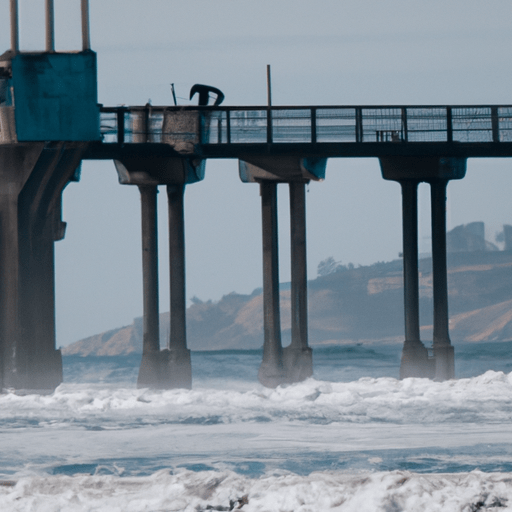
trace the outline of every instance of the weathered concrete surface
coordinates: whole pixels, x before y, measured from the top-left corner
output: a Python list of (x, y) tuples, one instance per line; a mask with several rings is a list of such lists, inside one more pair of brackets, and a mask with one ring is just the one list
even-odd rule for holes
[(306, 228), (306, 185), (302, 182), (289, 182), (290, 202), (291, 280), (291, 346), (284, 348), (284, 362), (287, 379), (291, 382), (299, 382), (313, 375), (313, 364), (312, 351), (309, 347), (308, 338), (308, 303), (307, 280), (307, 251)]
[[(402, 188), (403, 250), (405, 339), (400, 374), (401, 378), (412, 377), (429, 377), (440, 381), (455, 378), (454, 352), (449, 335), (446, 230), (446, 188), (449, 180), (464, 178), (466, 171), (466, 159), (451, 157), (390, 157), (380, 158), (383, 179), (398, 181)], [(420, 340), (418, 254), (417, 186), (419, 182), (428, 182), (431, 187), (433, 284), (433, 298), (434, 308), (433, 359), (429, 359), (427, 350)]]
[(429, 182), (440, 179), (448, 180), (461, 179), (465, 178), (467, 158), (453, 157), (425, 156), (390, 156), (379, 158), (383, 179), (397, 181), (410, 180), (418, 182)]
[(263, 260), (263, 313), (264, 323), (263, 327), (264, 333), (263, 356), (258, 375), (259, 380), (265, 387), (275, 387), (287, 381), (283, 360), (283, 353), (281, 337), (279, 294), (278, 242), (277, 193), (277, 183), (269, 181), (263, 181), (260, 185), (262, 212), (262, 238)]
[[(173, 157), (145, 157), (129, 156), (115, 161), (120, 183), (125, 184), (138, 185), (141, 195), (141, 210), (142, 232), (144, 309), (143, 326), (143, 355), (137, 383), (138, 387), (148, 387), (156, 389), (191, 388), (192, 384), (191, 360), (186, 338), (186, 310), (184, 212), (184, 199), (185, 185), (204, 178), (205, 161)], [(170, 301), (170, 335), (167, 341), (168, 348), (160, 351), (158, 283), (157, 187), (160, 183), (167, 185), (169, 229)], [(138, 137), (145, 138), (142, 128)]]
[[(7, 87), (13, 89), (15, 100), (15, 113), (17, 141), (87, 141), (100, 140), (99, 107), (97, 100), (97, 75), (96, 54), (91, 51), (72, 53), (16, 53), (8, 52), (0, 57), (0, 61), (7, 67), (10, 65), (11, 76), (7, 80)], [(7, 101), (5, 106), (10, 106), (11, 102)]]
[(157, 351), (148, 351), (144, 352), (142, 358), (138, 376), (137, 384), (138, 388), (147, 387), (154, 389), (170, 389), (181, 388), (190, 389), (192, 381), (191, 359), (190, 350), (186, 349), (182, 350), (164, 349)]
[(319, 181), (325, 179), (325, 174), (327, 158), (305, 158), (298, 156), (275, 156), (271, 157), (258, 155), (252, 156), (247, 160), (239, 160), (239, 174), (242, 181), (246, 183), (254, 183), (264, 180), (282, 182), (282, 183), (295, 181), (306, 182), (310, 180)]
[[(313, 375), (312, 352), (308, 344), (307, 267), (306, 234), (306, 210), (305, 185), (312, 179), (321, 182), (325, 177), (326, 159), (318, 158), (302, 158), (298, 156), (270, 157), (251, 157), (251, 162), (239, 160), (239, 173), (242, 181), (248, 183), (259, 183), (262, 202), (263, 272), (264, 349), (262, 362), (258, 376), (261, 383), (269, 387), (274, 387), (280, 384), (301, 381)], [(279, 182), (288, 183), (290, 194), (291, 287), (291, 345), (282, 350), (279, 294), (277, 194), (277, 186)]]
[(54, 241), (64, 238), (65, 224), (61, 222), (61, 197), (63, 189), (76, 175), (86, 143), (38, 143), (0, 145), (0, 357), (1, 387), (20, 389), (54, 389), (62, 380), (61, 352), (55, 349), (54, 250)]

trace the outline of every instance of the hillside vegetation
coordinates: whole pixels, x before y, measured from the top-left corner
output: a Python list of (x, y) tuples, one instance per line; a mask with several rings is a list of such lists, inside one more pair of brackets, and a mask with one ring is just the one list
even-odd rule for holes
[[(309, 281), (309, 339), (312, 346), (329, 344), (399, 342), (403, 341), (403, 297), (402, 260), (353, 268), (339, 267), (336, 271)], [(452, 342), (503, 341), (512, 339), (512, 251), (476, 251), (449, 254), (449, 268), (450, 329)], [(193, 350), (247, 349), (261, 348), (263, 340), (262, 290), (255, 290), (251, 295), (229, 294), (215, 302), (195, 300), (187, 311), (187, 328), (188, 346)], [(112, 330), (74, 343), (63, 349), (63, 355), (119, 355), (142, 351), (142, 319), (137, 317), (131, 325)], [(420, 264), (420, 303), (422, 340), (428, 345), (432, 338), (432, 276), (430, 259), (421, 259)], [(288, 345), (290, 338), (290, 294), (289, 285), (284, 284), (281, 293), (281, 316), (283, 344)], [(161, 348), (166, 347), (169, 328), (169, 314), (164, 312), (161, 316)]]

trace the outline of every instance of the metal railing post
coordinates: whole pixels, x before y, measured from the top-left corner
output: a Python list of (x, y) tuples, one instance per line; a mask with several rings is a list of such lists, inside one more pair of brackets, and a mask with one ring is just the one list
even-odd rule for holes
[(125, 134), (125, 108), (119, 108), (116, 113), (117, 119), (117, 142), (120, 144), (124, 144)]
[(273, 142), (272, 117), (272, 112), (271, 107), (267, 107), (267, 143), (270, 144)]
[(217, 139), (218, 144), (221, 144), (222, 142), (222, 119), (221, 117), (217, 119), (217, 135), (218, 135)]
[(310, 120), (311, 124), (311, 141), (314, 145), (317, 141), (317, 132), (316, 119), (317, 109), (312, 107), (311, 112)]
[(452, 108), (447, 106), (446, 110), (446, 114), (447, 132), (447, 142), (453, 142), (453, 136), (452, 115)]
[(402, 141), (407, 142), (408, 140), (408, 126), (407, 113), (407, 109), (406, 107), (402, 107), (401, 111), (402, 131)]
[(362, 115), (362, 109), (358, 106), (355, 110), (355, 116), (356, 142), (362, 143), (363, 141), (363, 136)]
[(492, 134), (492, 138), (493, 142), (497, 143), (500, 142), (499, 127), (498, 107), (491, 107), (491, 118)]
[(228, 144), (231, 143), (231, 123), (230, 110), (226, 110), (226, 114), (227, 130), (227, 142)]

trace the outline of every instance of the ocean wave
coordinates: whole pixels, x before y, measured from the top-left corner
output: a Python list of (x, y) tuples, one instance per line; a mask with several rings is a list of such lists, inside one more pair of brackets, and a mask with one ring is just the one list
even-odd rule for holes
[(443, 423), (502, 423), (512, 420), (512, 374), (489, 371), (477, 377), (439, 382), (422, 379), (364, 378), (346, 383), (321, 381), (310, 379), (301, 383), (269, 389), (254, 384), (247, 390), (205, 389), (157, 391), (146, 389), (125, 389), (87, 384), (63, 384), (51, 395), (32, 395), (20, 396), (13, 392), (0, 395), (0, 428), (38, 428), (76, 426), (87, 428), (99, 424), (105, 429), (119, 429), (162, 424), (227, 424), (249, 422), (258, 423), (278, 420), (289, 422), (317, 424), (348, 423), (438, 424)]
[(0, 509), (14, 512), (30, 510), (47, 511), (65, 510), (69, 512), (90, 511), (108, 511), (155, 512), (172, 511), (195, 512), (210, 510), (227, 510), (231, 503), (236, 503), (245, 512), (327, 512), (373, 512), (378, 511), (437, 512), (471, 512), (487, 510), (512, 510), (512, 473), (486, 473), (478, 471), (456, 474), (419, 474), (406, 471), (348, 473), (327, 471), (302, 476), (284, 472), (251, 478), (229, 471), (199, 471), (179, 470), (174, 473), (163, 470), (146, 477), (121, 477), (113, 475), (92, 475), (29, 477), (0, 485)]

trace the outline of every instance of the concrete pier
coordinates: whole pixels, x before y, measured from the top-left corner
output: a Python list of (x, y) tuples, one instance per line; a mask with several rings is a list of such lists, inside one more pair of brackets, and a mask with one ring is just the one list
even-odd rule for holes
[[(205, 165), (204, 161), (191, 162), (187, 159), (174, 156), (160, 156), (149, 155), (129, 154), (114, 160), (120, 183), (127, 185), (138, 185), (141, 195), (144, 307), (144, 330), (143, 355), (138, 380), (138, 386), (157, 389), (190, 388), (192, 381), (190, 351), (187, 347), (186, 334), (185, 244), (184, 231), (184, 194), (186, 183), (192, 183), (203, 178)], [(157, 188), (159, 184), (167, 186), (169, 231), (170, 299), (170, 316), (171, 328), (167, 347), (160, 351), (159, 329), (158, 280)], [(140, 120), (146, 118), (145, 108), (134, 119), (137, 129), (142, 125)], [(137, 136), (147, 140), (148, 134), (146, 130), (138, 132)]]
[(191, 388), (192, 384), (190, 351), (187, 347), (186, 338), (186, 310), (185, 277), (185, 248), (184, 225), (184, 197), (185, 185), (167, 185), (169, 224), (169, 248), (170, 270), (170, 331), (169, 348), (163, 351), (165, 359), (164, 367), (168, 375), (170, 388)]
[(137, 382), (139, 388), (146, 387), (159, 388), (161, 379), (160, 362), (159, 303), (158, 260), (157, 198), (157, 185), (139, 185), (141, 200), (142, 259), (143, 269), (143, 354)]
[(64, 237), (65, 225), (61, 220), (61, 199), (63, 188), (75, 178), (86, 145), (78, 143), (28, 143), (15, 145), (0, 145), (0, 276), (0, 366), (1, 388), (40, 390), (52, 390), (62, 382), (62, 361), (60, 351), (55, 349), (54, 242)]
[[(449, 338), (447, 269), (446, 252), (446, 187), (449, 180), (464, 178), (466, 169), (466, 158), (425, 157), (381, 157), (380, 161), (383, 179), (398, 181), (402, 188), (404, 291), (405, 338), (400, 371), (401, 378), (412, 377), (427, 377), (445, 381), (454, 377), (454, 351)], [(434, 315), (433, 359), (429, 359), (426, 349), (420, 339), (419, 332), (418, 243), (417, 222), (417, 187), (419, 182), (428, 182), (431, 187), (433, 284)]]
[(431, 365), (428, 356), (428, 351), (420, 339), (419, 296), (418, 251), (418, 228), (417, 195), (418, 182), (413, 180), (402, 180), (400, 183), (402, 190), (403, 262), (404, 296), (404, 308), (405, 338), (400, 369), (400, 378), (415, 377), (432, 377)]
[[(264, 307), (264, 354), (258, 377), (267, 387), (302, 380), (312, 375), (312, 353), (308, 343), (307, 300), (305, 184), (312, 180), (323, 180), (328, 157), (379, 157), (384, 178), (398, 181), (402, 186), (405, 336), (400, 377), (430, 376), (442, 381), (454, 377), (454, 355), (449, 336), (446, 255), (446, 187), (449, 180), (464, 178), (466, 157), (512, 157), (511, 109), (510, 105), (401, 107), (330, 106), (266, 107), (219, 107), (224, 95), (217, 88), (196, 84), (190, 93), (200, 93), (200, 106), (139, 106), (103, 107), (98, 104), (96, 54), (90, 50), (88, 0), (81, 0), (83, 52), (55, 52), (54, 0), (46, 0), (46, 52), (19, 52), (18, 0), (11, 0), (11, 49), (0, 56), (0, 388), (52, 390), (62, 381), (62, 361), (55, 340), (54, 241), (64, 238), (65, 225), (61, 220), (61, 196), (66, 184), (78, 178), (81, 159), (114, 159), (121, 183), (139, 186), (141, 199), (144, 305), (143, 357), (137, 385), (158, 388), (191, 387), (191, 363), (186, 337), (185, 251), (183, 202), (185, 186), (203, 179), (206, 158), (238, 158), (241, 181), (259, 183), (262, 200)], [(432, 195), (432, 242), (434, 285), (434, 310), (433, 359), (429, 359), (419, 335), (417, 188), (419, 182), (430, 182)], [(281, 341), (278, 258), (277, 183), (288, 183), (290, 191), (292, 342), (284, 350)], [(171, 284), (171, 329), (168, 347), (160, 351), (158, 287), (157, 185), (167, 185)], [(207, 106), (209, 92), (218, 95), (214, 105)]]
[(306, 233), (306, 205), (305, 182), (289, 182), (290, 200), (291, 287), (291, 344), (284, 348), (283, 357), (287, 378), (291, 382), (299, 382), (313, 375), (313, 366), (312, 351), (308, 343), (308, 313), (307, 290), (307, 256)]
[[(313, 375), (312, 351), (308, 343), (306, 212), (305, 186), (311, 180), (323, 180), (325, 176), (326, 159), (287, 156), (278, 158), (261, 157), (239, 162), (240, 179), (245, 183), (259, 183), (262, 202), (263, 262), (264, 355), (259, 374), (259, 381), (267, 387), (274, 387), (282, 383), (299, 382)], [(277, 191), (277, 183), (288, 183), (290, 195), (291, 286), (291, 344), (283, 349), (281, 338), (279, 291), (278, 250)]]
[(448, 183), (448, 179), (431, 180), (432, 244), (433, 288), (433, 301), (434, 305), (433, 318), (433, 345), (435, 364), (434, 379), (439, 381), (455, 378), (454, 355), (454, 349), (450, 342), (449, 331), (448, 298), (446, 235), (446, 188)]
[(283, 352), (281, 339), (278, 255), (277, 182), (263, 181), (260, 185), (262, 212), (262, 236), (263, 258), (263, 303), (264, 333), (263, 358), (258, 374), (259, 382), (268, 387), (275, 387), (287, 381), (283, 363)]
[(54, 242), (65, 237), (65, 225), (61, 220), (62, 192), (69, 182), (78, 179), (80, 163), (90, 142), (99, 142), (101, 137), (96, 75), (96, 55), (93, 51), (65, 53), (54, 51), (53, 0), (46, 0), (46, 52), (19, 52), (18, 1), (11, 0), (11, 49), (0, 56), (0, 388), (46, 391), (54, 389), (62, 380), (62, 357), (55, 343)]

